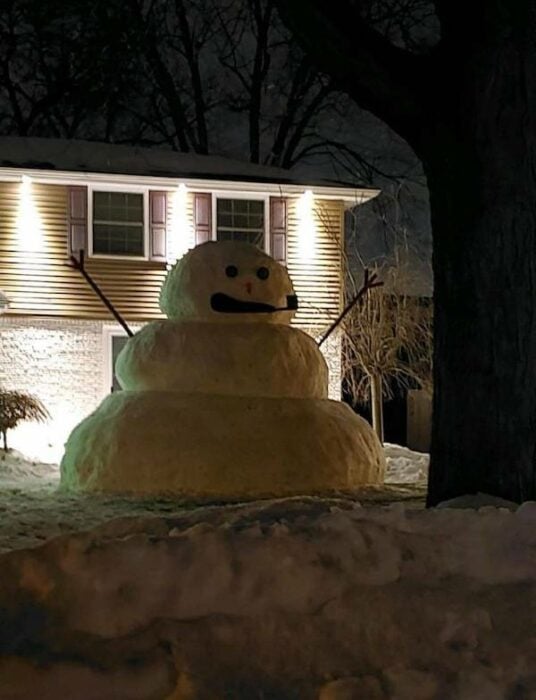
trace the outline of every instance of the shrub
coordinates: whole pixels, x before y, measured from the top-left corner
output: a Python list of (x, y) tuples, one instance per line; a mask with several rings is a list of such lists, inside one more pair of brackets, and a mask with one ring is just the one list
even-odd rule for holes
[(31, 395), (16, 391), (9, 391), (0, 389), (0, 433), (3, 439), (3, 450), (8, 451), (7, 436), (7, 431), (17, 426), (21, 421), (30, 420), (41, 422), (49, 418), (49, 413), (40, 400)]

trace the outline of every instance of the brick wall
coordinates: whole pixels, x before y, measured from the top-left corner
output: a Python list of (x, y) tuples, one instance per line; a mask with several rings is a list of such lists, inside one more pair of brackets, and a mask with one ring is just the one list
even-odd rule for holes
[(325, 342), (321, 348), (329, 368), (329, 398), (337, 400), (341, 400), (341, 363), (342, 359), (341, 354), (341, 336), (335, 331)]
[[(338, 331), (334, 331), (322, 345), (320, 349), (327, 363), (329, 371), (329, 379), (328, 394), (330, 399), (337, 400), (341, 400), (342, 390), (341, 384), (342, 370), (342, 359), (341, 336)], [(326, 329), (310, 328), (311, 327), (302, 329), (318, 341)]]
[(103, 396), (103, 324), (99, 322), (41, 318), (30, 319), (0, 316), (0, 386), (33, 394), (43, 402), (54, 420), (48, 424), (24, 423), (7, 435), (11, 446), (30, 456), (49, 461), (57, 461), (63, 450), (63, 444), (71, 429), (100, 402)]

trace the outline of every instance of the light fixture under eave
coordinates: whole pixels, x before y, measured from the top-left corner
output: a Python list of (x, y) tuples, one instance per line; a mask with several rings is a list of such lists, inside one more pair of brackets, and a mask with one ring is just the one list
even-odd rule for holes
[(173, 263), (184, 255), (188, 250), (194, 246), (194, 233), (192, 224), (188, 212), (188, 192), (185, 185), (181, 182), (171, 196), (171, 205), (170, 238), (168, 248), (168, 262)]
[(31, 178), (26, 175), (22, 175), (20, 185), (19, 204), (16, 223), (17, 239), (19, 249), (25, 252), (38, 252), (43, 250), (43, 234), (41, 218), (35, 204)]
[(10, 304), (10, 301), (6, 295), (0, 289), (0, 314), (2, 314), (6, 312)]
[(298, 247), (299, 259), (304, 262), (309, 262), (314, 259), (316, 251), (316, 226), (314, 210), (314, 198), (312, 190), (306, 190), (298, 199), (296, 206)]

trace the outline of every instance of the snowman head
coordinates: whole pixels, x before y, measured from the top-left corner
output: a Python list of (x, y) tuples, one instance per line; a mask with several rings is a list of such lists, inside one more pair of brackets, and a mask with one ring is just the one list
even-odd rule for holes
[(296, 310), (294, 290), (286, 268), (271, 257), (250, 244), (235, 241), (206, 242), (192, 249), (182, 257), (169, 272), (161, 291), (160, 308), (171, 319), (223, 322), (240, 322), (289, 323)]

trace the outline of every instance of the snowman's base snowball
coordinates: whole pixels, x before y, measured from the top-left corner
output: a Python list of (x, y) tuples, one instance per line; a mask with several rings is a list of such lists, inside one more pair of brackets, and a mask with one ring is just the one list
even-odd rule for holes
[(276, 399), (260, 397), (237, 397), (156, 391), (122, 391), (109, 396), (94, 413), (84, 420), (71, 434), (61, 466), (61, 482), (64, 487), (89, 491), (146, 494), (165, 493), (204, 498), (251, 498), (345, 491), (361, 486), (383, 483), (385, 465), (381, 445), (368, 423), (340, 402), (315, 399)]

